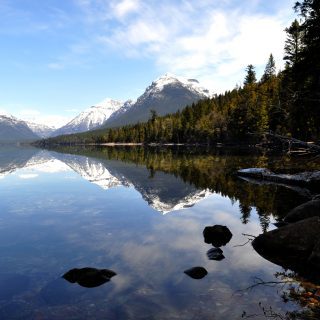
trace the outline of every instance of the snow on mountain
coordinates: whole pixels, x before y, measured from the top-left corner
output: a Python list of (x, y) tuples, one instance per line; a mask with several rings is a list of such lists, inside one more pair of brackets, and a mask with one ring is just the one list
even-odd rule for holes
[(127, 100), (117, 111), (113, 112), (109, 118), (105, 121), (111, 120), (110, 121), (115, 119), (120, 116), (126, 112), (134, 105), (135, 101), (131, 100)]
[(0, 143), (10, 143), (15, 142), (30, 141), (39, 139), (39, 136), (32, 131), (28, 126), (26, 122), (18, 119), (10, 115), (0, 115)]
[(65, 134), (69, 134), (88, 131), (101, 125), (116, 111), (123, 106), (123, 102), (118, 101), (107, 98), (101, 102), (96, 105), (89, 108), (82, 112), (76, 117), (64, 126), (56, 130), (52, 135), (55, 136)]
[(110, 117), (103, 126), (106, 127), (116, 127), (146, 121), (150, 118), (150, 111), (153, 110), (160, 116), (176, 112), (193, 103), (201, 99), (209, 98), (213, 95), (209, 90), (202, 87), (196, 79), (187, 79), (167, 73), (154, 81), (147, 87), (145, 91), (129, 109), (116, 117)]
[(194, 79), (188, 79), (174, 75), (170, 73), (166, 73), (166, 74), (153, 81), (151, 85), (147, 88), (145, 92), (138, 100), (143, 99), (151, 95), (156, 95), (160, 94), (166, 86), (181, 86), (202, 97), (203, 98), (207, 98), (212, 97), (212, 93), (207, 89), (201, 86), (198, 80)]
[(27, 121), (25, 121), (25, 122), (30, 129), (41, 138), (45, 138), (50, 137), (52, 133), (56, 130), (55, 128), (40, 124)]

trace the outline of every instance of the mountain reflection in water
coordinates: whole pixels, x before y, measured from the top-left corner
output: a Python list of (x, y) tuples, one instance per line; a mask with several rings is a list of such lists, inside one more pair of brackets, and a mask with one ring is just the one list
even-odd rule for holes
[[(316, 190), (293, 190), (286, 186), (266, 185), (255, 185), (237, 178), (235, 171), (241, 168), (263, 166), (276, 171), (302, 170), (304, 164), (289, 158), (276, 158), (261, 154), (241, 154), (223, 150), (204, 151), (185, 149), (103, 148), (68, 149), (47, 151), (31, 148), (12, 148), (0, 149), (0, 255), (0, 319), (240, 319), (244, 312), (253, 319), (264, 319), (259, 306), (272, 307), (277, 314), (284, 316), (286, 312), (301, 311), (300, 301), (289, 296), (290, 288), (257, 286), (251, 291), (238, 291), (251, 286), (257, 278), (276, 282), (279, 277), (292, 277), (296, 292), (303, 287), (302, 280), (284, 272), (281, 268), (265, 260), (254, 251), (244, 234), (256, 235), (269, 228), (273, 228), (271, 223), (283, 217), (288, 211), (314, 194)], [(99, 271), (107, 266), (118, 274), (110, 282), (102, 277), (90, 279), (75, 285), (60, 278), (69, 270), (83, 270), (87, 266), (94, 266)], [(232, 232), (232, 239), (221, 251), (204, 242), (203, 231), (205, 226), (226, 225)], [(208, 273), (197, 282), (183, 273), (195, 266), (201, 266)], [(317, 168), (318, 163), (308, 163), (309, 169)], [(160, 215), (154, 211), (171, 214)]]

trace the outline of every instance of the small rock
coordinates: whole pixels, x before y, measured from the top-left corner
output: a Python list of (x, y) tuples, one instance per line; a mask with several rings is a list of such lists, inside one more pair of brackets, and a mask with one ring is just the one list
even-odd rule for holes
[(208, 249), (207, 255), (209, 259), (209, 260), (213, 260), (220, 261), (226, 258), (225, 257), (223, 254), (223, 251), (219, 248), (213, 248), (209, 250)]
[(116, 275), (117, 274), (113, 271), (108, 269), (99, 269), (87, 267), (81, 269), (75, 268), (70, 270), (62, 276), (63, 278), (72, 283), (76, 282), (81, 286), (89, 288), (96, 287), (101, 285), (109, 281), (112, 277)]
[(206, 269), (202, 267), (195, 267), (188, 269), (183, 272), (192, 278), (195, 279), (201, 279), (205, 277), (208, 273)]
[(225, 245), (230, 241), (232, 237), (232, 233), (230, 231), (226, 226), (219, 225), (215, 225), (213, 226), (208, 226), (203, 230), (203, 234), (205, 243), (210, 243), (215, 247), (220, 247)]

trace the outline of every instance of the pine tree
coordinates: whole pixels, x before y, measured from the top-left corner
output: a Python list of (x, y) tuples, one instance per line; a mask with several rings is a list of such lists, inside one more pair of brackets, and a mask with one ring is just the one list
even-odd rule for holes
[(250, 65), (248, 65), (246, 69), (247, 75), (245, 76), (244, 85), (249, 85), (255, 83), (256, 83), (257, 79), (256, 78), (256, 73), (254, 69), (254, 67), (251, 63)]
[(261, 82), (265, 82), (269, 80), (274, 77), (275, 77), (276, 73), (276, 69), (275, 62), (274, 58), (272, 54), (270, 54), (268, 61), (266, 65), (264, 73), (261, 79)]
[(285, 48), (284, 46), (285, 55), (283, 59), (287, 62), (287, 67), (291, 67), (296, 66), (300, 58), (302, 47), (302, 35), (301, 28), (299, 23), (296, 18), (288, 29), (287, 27), (285, 30), (287, 34), (287, 38), (285, 42)]

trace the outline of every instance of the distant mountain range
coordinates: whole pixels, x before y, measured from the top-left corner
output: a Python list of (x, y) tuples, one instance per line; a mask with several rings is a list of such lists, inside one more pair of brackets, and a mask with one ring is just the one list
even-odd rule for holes
[(101, 127), (106, 128), (117, 127), (129, 124), (146, 121), (150, 118), (152, 109), (159, 115), (163, 115), (175, 112), (201, 99), (213, 96), (208, 90), (200, 86), (199, 82), (194, 79), (186, 79), (169, 74), (165, 74), (151, 83), (137, 100), (130, 100), (123, 102), (111, 99), (106, 99), (99, 103), (85, 110), (61, 128), (55, 129), (45, 125), (41, 125), (21, 120), (11, 116), (0, 115), (0, 143), (22, 141), (31, 141), (54, 136), (84, 132)]
[(56, 136), (65, 134), (69, 134), (88, 131), (97, 127), (103, 124), (109, 117), (120, 109), (124, 104), (119, 101), (110, 99), (106, 99), (96, 105), (89, 108), (82, 112), (72, 120), (64, 126), (58, 129), (52, 133), (52, 136)]
[(0, 143), (25, 142), (37, 140), (37, 139), (49, 137), (54, 131), (56, 129), (43, 125), (41, 125), (26, 121), (20, 120), (12, 116), (6, 115), (0, 115)]

